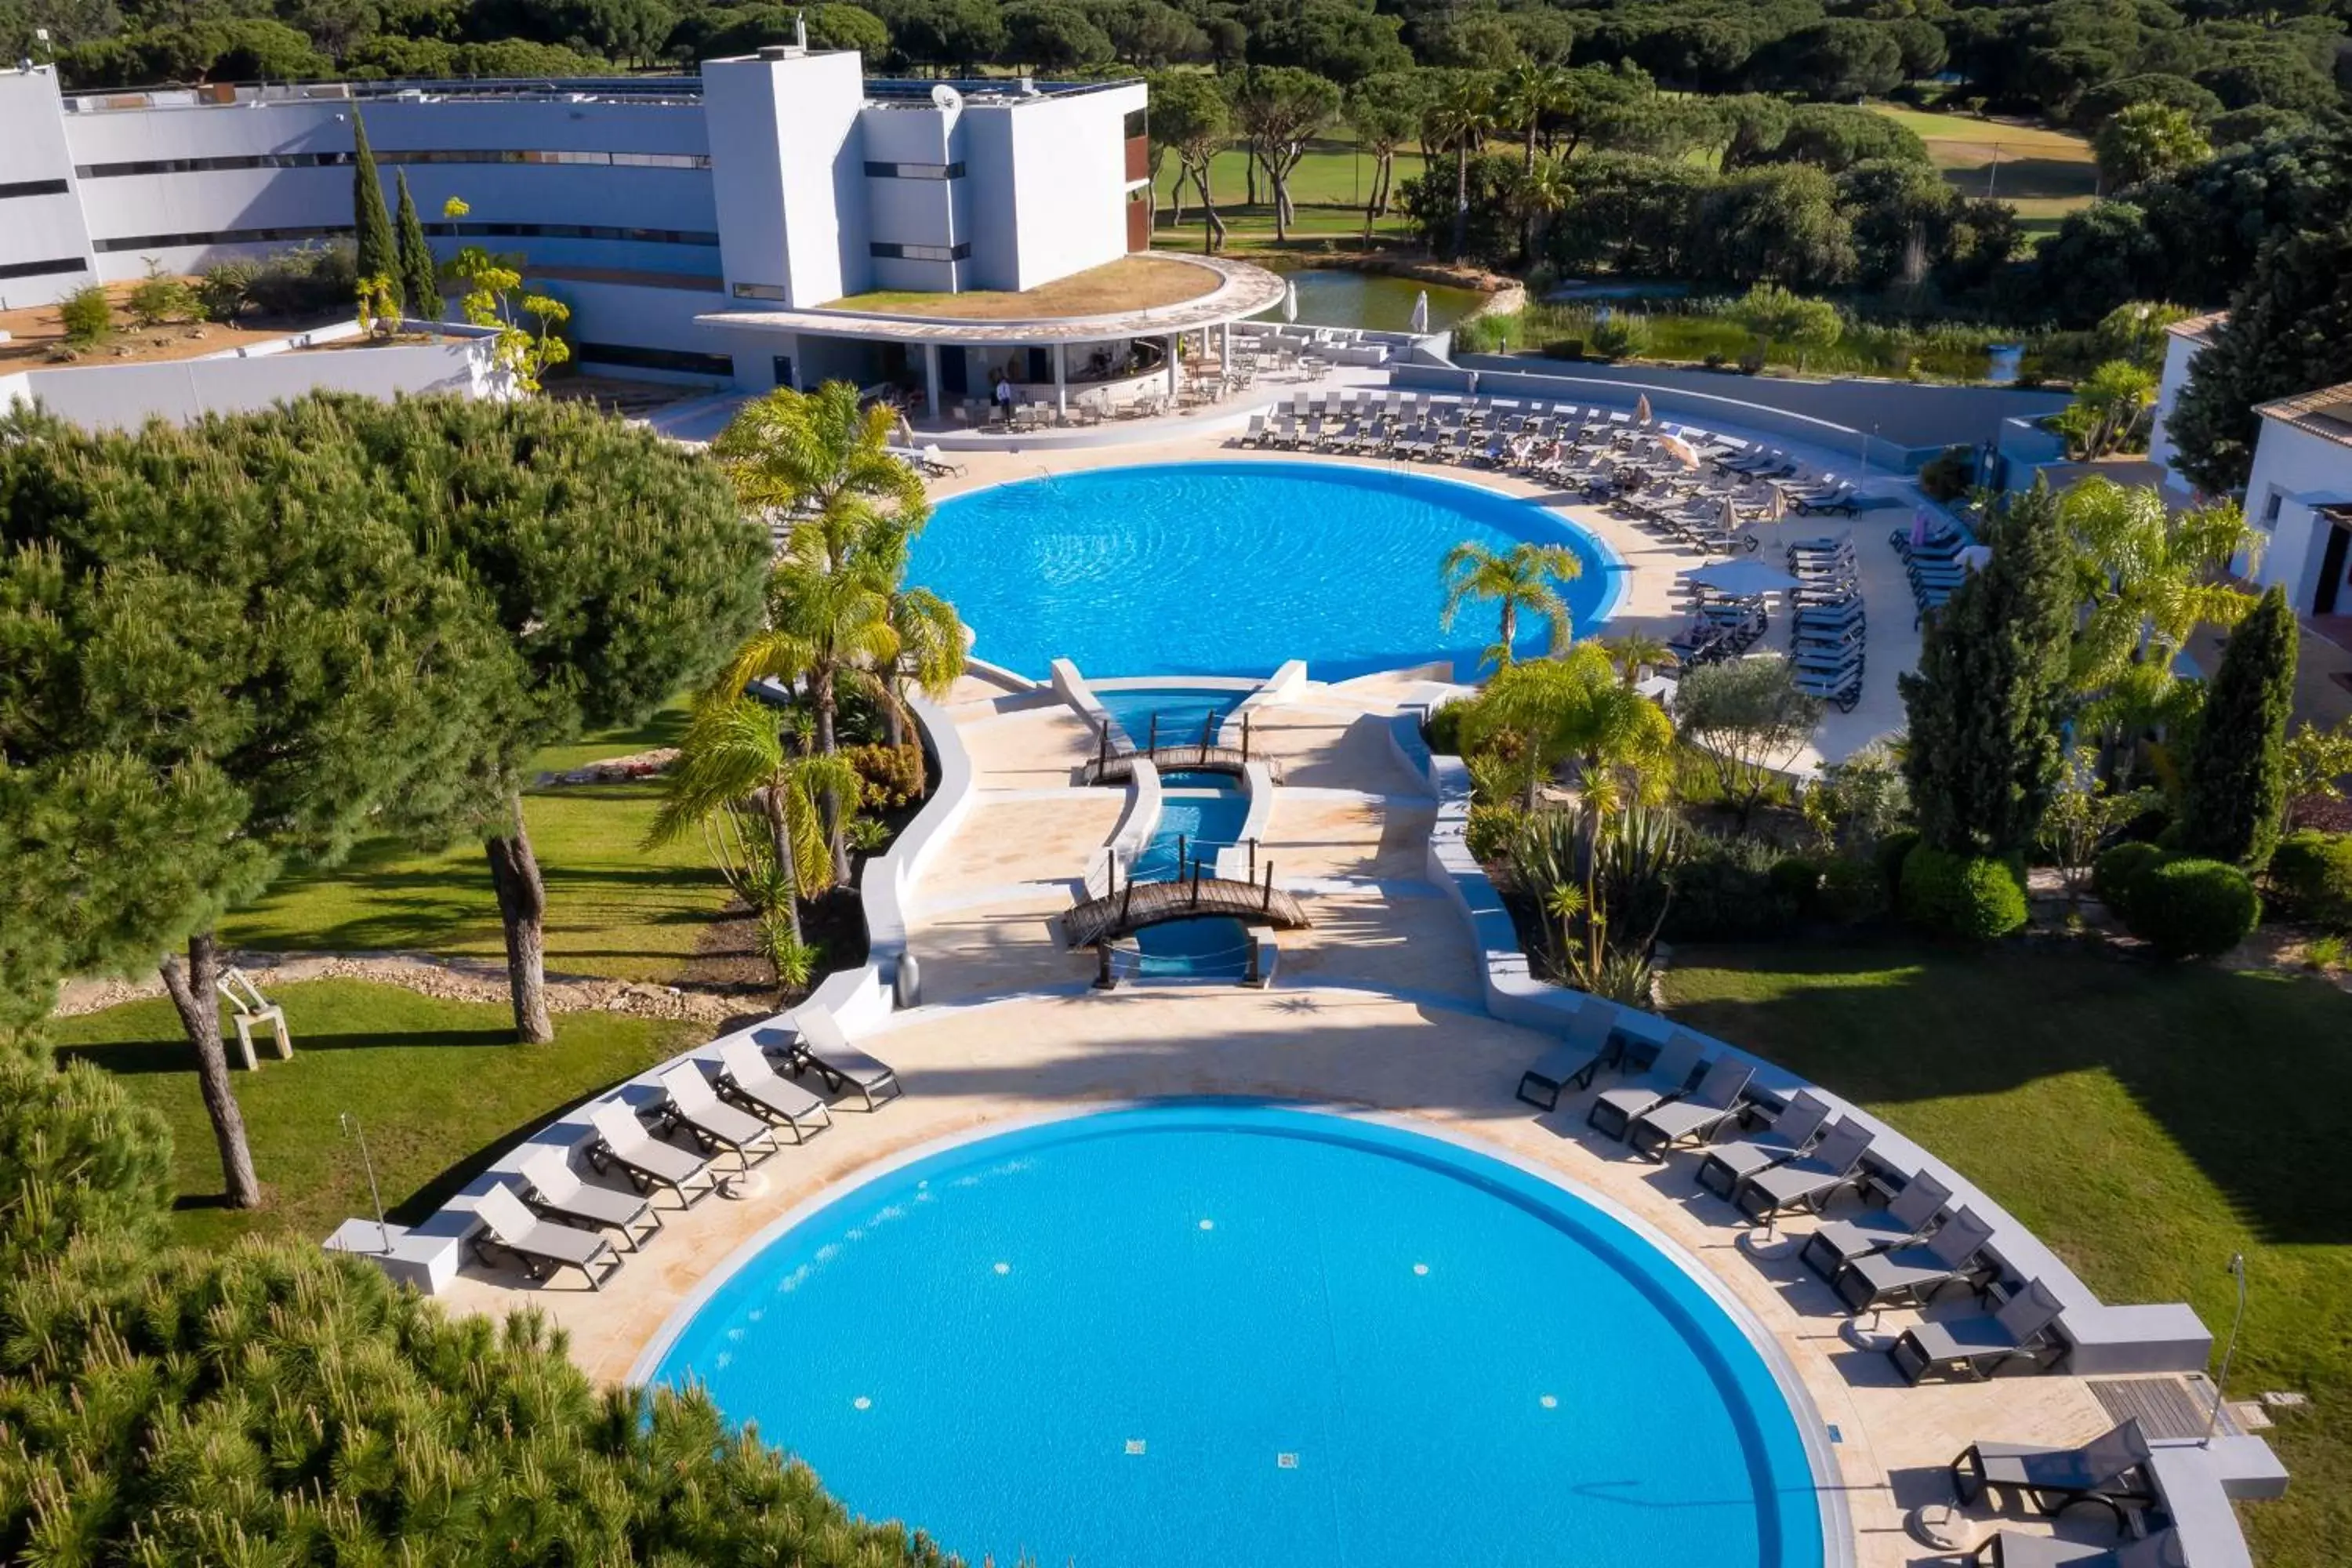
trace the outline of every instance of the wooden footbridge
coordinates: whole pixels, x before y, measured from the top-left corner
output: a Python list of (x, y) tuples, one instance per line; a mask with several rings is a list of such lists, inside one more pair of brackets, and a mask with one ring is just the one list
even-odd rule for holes
[(1104, 894), (1079, 900), (1063, 918), (1067, 946), (1074, 950), (1108, 942), (1156, 925), (1197, 918), (1223, 917), (1281, 930), (1304, 929), (1310, 924), (1295, 896), (1274, 886), (1274, 864), (1266, 861), (1261, 881), (1245, 881), (1202, 875), (1207, 861), (1195, 860), (1189, 875), (1167, 880), (1118, 882), (1115, 868), (1111, 887)]
[(1234, 747), (1217, 743), (1215, 719), (1205, 720), (1197, 740), (1160, 742), (1157, 713), (1153, 715), (1145, 747), (1134, 750), (1114, 750), (1108, 720), (1098, 728), (1097, 753), (1086, 763), (1083, 782), (1089, 785), (1123, 784), (1132, 780), (1135, 762), (1139, 758), (1150, 759), (1161, 772), (1199, 772), (1241, 776), (1254, 760), (1274, 766), (1270, 759), (1252, 753), (1249, 713), (1241, 714), (1240, 744)]

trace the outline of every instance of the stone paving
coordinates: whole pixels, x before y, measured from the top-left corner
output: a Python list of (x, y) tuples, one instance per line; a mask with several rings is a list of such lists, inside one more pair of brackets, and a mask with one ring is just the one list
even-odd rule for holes
[(1423, 879), (1422, 841), (1432, 805), (1379, 729), (1412, 680), (1399, 677), (1309, 688), (1300, 700), (1265, 710), (1253, 732), (1286, 764), (1264, 846), (1317, 923), (1286, 936), (1277, 983), (1266, 991), (1197, 983), (1089, 991), (1090, 963), (1061, 951), (1048, 922), (1118, 816), (1124, 793), (1073, 786), (1086, 729), (1059, 704), (966, 680), (948, 709), (974, 760), (980, 801), (909, 899), (910, 943), (924, 967), (927, 1005), (897, 1015), (860, 1042), (897, 1067), (908, 1092), (876, 1113), (841, 1110), (833, 1128), (761, 1164), (740, 1198), (709, 1198), (669, 1223), (596, 1294), (568, 1274), (546, 1288), (469, 1268), (448, 1297), (459, 1310), (541, 1307), (569, 1333), (573, 1352), (599, 1380), (622, 1379), (688, 1296), (751, 1238), (877, 1162), (940, 1138), (1100, 1104), (1172, 1095), (1256, 1095), (1377, 1110), (1480, 1142), (1633, 1210), (1721, 1279), (1786, 1354), (1828, 1427), (1853, 1530), (1854, 1561), (1872, 1568), (1951, 1561), (1916, 1546), (1900, 1528), (1905, 1509), (1948, 1496), (1944, 1467), (1972, 1438), (2074, 1443), (2109, 1424), (2081, 1381), (2059, 1376), (1905, 1388), (1884, 1356), (1851, 1347), (1829, 1290), (1791, 1258), (1790, 1232), (1755, 1251), (1730, 1207), (1696, 1188), (1694, 1154), (1653, 1166), (1584, 1128), (1582, 1095), (1539, 1117), (1511, 1097), (1519, 1074), (1548, 1041), (1479, 1011), (1468, 937), (1447, 899)]

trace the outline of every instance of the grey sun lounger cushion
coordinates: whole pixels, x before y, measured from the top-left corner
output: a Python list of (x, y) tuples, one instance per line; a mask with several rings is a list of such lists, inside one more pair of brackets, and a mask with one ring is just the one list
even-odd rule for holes
[(1982, 1253), (1994, 1229), (1970, 1208), (1963, 1207), (1923, 1242), (1855, 1258), (1833, 1279), (1833, 1288), (1849, 1310), (1857, 1313), (1899, 1303), (1924, 1303), (1947, 1286), (1958, 1282), (1978, 1287), (1990, 1268)]
[(1808, 1239), (1801, 1258), (1823, 1280), (1834, 1282), (1846, 1265), (1861, 1258), (1920, 1239), (1935, 1227), (1942, 1208), (1953, 1196), (1949, 1187), (1932, 1173), (1924, 1172), (1913, 1175), (1887, 1205), (1850, 1218), (1830, 1221), (1818, 1227)]
[[(829, 1092), (839, 1093), (845, 1089), (859, 1094), (867, 1111), (904, 1092), (892, 1068), (852, 1046), (831, 1014), (821, 1007), (809, 1006), (791, 1015), (796, 1037), (787, 1048), (787, 1069), (796, 1075), (814, 1068)], [(764, 1046), (767, 1030), (754, 1033)]]
[(1684, 1142), (1706, 1142), (1724, 1124), (1738, 1116), (1742, 1099), (1754, 1073), (1752, 1065), (1726, 1055), (1709, 1065), (1697, 1088), (1688, 1095), (1651, 1108), (1635, 1118), (1627, 1129), (1627, 1142), (1639, 1154), (1661, 1162), (1667, 1152)]
[(1931, 1373), (1963, 1372), (1979, 1379), (1990, 1377), (2016, 1360), (2031, 1358), (2039, 1363), (2038, 1350), (2063, 1311), (2063, 1303), (2039, 1279), (2031, 1281), (1994, 1313), (1938, 1321), (1921, 1321), (1906, 1330), (1888, 1353), (1907, 1381), (1915, 1384)]
[(1983, 1442), (1974, 1443), (1951, 1462), (1950, 1474), (1956, 1494), (1963, 1505), (1972, 1504), (1990, 1490), (2006, 1490), (2024, 1495), (2039, 1511), (2053, 1516), (2084, 1502), (2109, 1509), (2120, 1533), (2127, 1523), (2126, 1505), (2151, 1503), (2155, 1497), (2145, 1469), (2151, 1458), (2150, 1447), (2136, 1418), (2128, 1418), (2080, 1447), (2067, 1447)]
[[(618, 1101), (606, 1101), (593, 1108), (590, 1121), (599, 1135), (590, 1152), (591, 1163), (601, 1171), (607, 1163), (620, 1165), (642, 1190), (651, 1184), (667, 1185), (678, 1196), (681, 1206), (688, 1206), (714, 1189), (709, 1160), (654, 1138), (637, 1119), (633, 1109)], [(689, 1191), (698, 1180), (700, 1187)]]
[(1759, 1172), (1795, 1157), (1809, 1148), (1831, 1115), (1831, 1106), (1810, 1089), (1798, 1091), (1757, 1136), (1711, 1148), (1697, 1174), (1700, 1186), (1728, 1200), (1742, 1182)]
[(1588, 995), (1570, 1020), (1566, 1036), (1522, 1075), (1516, 1098), (1546, 1111), (1556, 1110), (1559, 1097), (1571, 1083), (1587, 1088), (1595, 1071), (1605, 1060), (1622, 1012), (1617, 1005)]
[(1705, 1044), (1701, 1037), (1678, 1027), (1658, 1049), (1649, 1065), (1635, 1078), (1611, 1089), (1596, 1099), (1588, 1114), (1588, 1124), (1612, 1137), (1623, 1137), (1634, 1119), (1685, 1089)]
[(747, 1037), (730, 1037), (718, 1042), (721, 1070), (718, 1086), (754, 1112), (780, 1121), (792, 1130), (797, 1142), (831, 1124), (830, 1113), (824, 1100), (807, 1089), (778, 1074), (762, 1051)]
[(625, 1193), (583, 1182), (562, 1149), (543, 1146), (524, 1156), (518, 1166), (526, 1186), (526, 1199), (535, 1211), (617, 1230), (633, 1252), (641, 1240), (637, 1228), (641, 1225), (647, 1236), (662, 1224), (648, 1199), (632, 1193)]
[(2175, 1530), (2168, 1529), (2109, 1547), (2009, 1531), (1999, 1531), (1978, 1549), (1973, 1560), (1983, 1568), (2188, 1568), (2185, 1551)]
[(734, 1152), (743, 1169), (750, 1169), (755, 1150), (762, 1161), (778, 1151), (772, 1127), (762, 1119), (720, 1100), (698, 1065), (688, 1060), (663, 1071), (658, 1081), (668, 1097), (662, 1112), (669, 1128), (684, 1127), (708, 1152), (722, 1147)]
[(1833, 1123), (1809, 1152), (1799, 1158), (1756, 1173), (1738, 1188), (1735, 1201), (1742, 1212), (1759, 1222), (1798, 1208), (1817, 1211), (1833, 1194), (1854, 1182), (1874, 1135), (1866, 1126), (1849, 1118)]
[(541, 1219), (506, 1184), (496, 1184), (477, 1199), (474, 1213), (484, 1227), (471, 1238), (476, 1256), (488, 1265), (491, 1249), (502, 1249), (520, 1259), (531, 1279), (542, 1279), (558, 1267), (578, 1268), (587, 1278), (592, 1289), (601, 1289), (602, 1281), (619, 1267), (620, 1259), (608, 1239), (597, 1234)]

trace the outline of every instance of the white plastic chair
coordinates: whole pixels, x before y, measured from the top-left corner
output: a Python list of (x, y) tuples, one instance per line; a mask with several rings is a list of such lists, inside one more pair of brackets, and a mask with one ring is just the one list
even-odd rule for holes
[(253, 1045), (253, 1030), (258, 1025), (268, 1024), (273, 1035), (277, 1054), (282, 1059), (289, 1059), (293, 1053), (290, 1034), (281, 1007), (268, 1001), (243, 970), (233, 966), (226, 970), (215, 983), (216, 992), (229, 1002), (233, 1009), (232, 1017), (246, 1070), (257, 1070), (257, 1065)]

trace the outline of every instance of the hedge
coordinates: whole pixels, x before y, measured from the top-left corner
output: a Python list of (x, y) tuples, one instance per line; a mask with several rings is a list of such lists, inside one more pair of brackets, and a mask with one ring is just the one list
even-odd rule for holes
[(2338, 931), (2352, 931), (2352, 834), (2333, 834), (2304, 828), (2283, 837), (2268, 867), (2271, 891), (2290, 912)]
[(1972, 940), (1991, 940), (2021, 929), (2027, 921), (2027, 903), (2020, 868), (2014, 862), (1999, 858), (1958, 856), (1922, 843), (1915, 847), (1904, 862), (1901, 888), (1901, 910), (1906, 918), (1926, 928)]
[(2233, 949), (2253, 931), (2261, 918), (2261, 904), (2250, 879), (2239, 868), (2216, 860), (2181, 857), (2168, 858), (2137, 879), (2128, 899), (2127, 929), (2155, 948), (2161, 956), (2173, 961), (2218, 956)]

